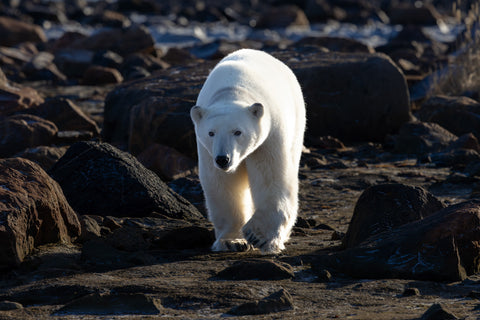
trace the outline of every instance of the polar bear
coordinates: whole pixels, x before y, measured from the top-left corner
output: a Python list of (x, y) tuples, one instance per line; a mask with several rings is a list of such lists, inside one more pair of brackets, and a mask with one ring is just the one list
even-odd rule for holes
[(195, 128), (199, 162), (199, 175), (205, 198), (208, 215), (214, 226), (216, 239), (212, 247), (212, 251), (244, 251), (257, 248), (264, 253), (277, 253), (284, 249), (297, 216), (298, 204), (298, 173), (306, 121), (304, 100), (300, 86), (293, 72), (284, 64), (265, 52), (249, 49), (242, 49), (232, 53), (219, 62), (208, 76), (200, 92), (195, 106), (191, 108), (190, 114)]

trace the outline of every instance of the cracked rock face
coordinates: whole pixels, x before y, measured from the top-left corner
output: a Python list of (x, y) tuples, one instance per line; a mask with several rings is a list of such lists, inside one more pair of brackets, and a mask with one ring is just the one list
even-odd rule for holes
[(0, 159), (0, 209), (0, 268), (18, 265), (35, 247), (43, 244), (61, 242), (67, 243), (80, 234), (80, 224), (77, 216), (68, 203), (59, 185), (38, 165), (28, 160), (19, 158), (10, 158), (8, 159)]

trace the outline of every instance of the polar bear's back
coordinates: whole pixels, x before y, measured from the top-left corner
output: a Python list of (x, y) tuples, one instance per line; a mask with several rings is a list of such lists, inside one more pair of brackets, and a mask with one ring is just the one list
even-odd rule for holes
[[(305, 106), (300, 86), (293, 72), (281, 61), (264, 52), (250, 49), (243, 49), (234, 52), (227, 56), (216, 65), (206, 80), (198, 97), (197, 105), (207, 108), (213, 107), (212, 102), (220, 91), (233, 89), (245, 92), (240, 96), (245, 107), (257, 102), (262, 104), (272, 123), (277, 123), (271, 128), (278, 131), (287, 140), (301, 138), (296, 136), (300, 131), (302, 140), (305, 127)], [(284, 141), (288, 144), (294, 141)]]
[(305, 118), (305, 114), (303, 98), (300, 87), (296, 78), (292, 71), (283, 63), (265, 52), (249, 49), (242, 49), (232, 53), (219, 62), (209, 75), (198, 97), (197, 104), (203, 107), (209, 107), (209, 101), (218, 92), (227, 88), (240, 88), (245, 90), (249, 94), (245, 98), (251, 101), (244, 101), (248, 104), (258, 102), (262, 103), (267, 109), (266, 111), (271, 114), (272, 118), (277, 118), (277, 122), (290, 121), (298, 117)]

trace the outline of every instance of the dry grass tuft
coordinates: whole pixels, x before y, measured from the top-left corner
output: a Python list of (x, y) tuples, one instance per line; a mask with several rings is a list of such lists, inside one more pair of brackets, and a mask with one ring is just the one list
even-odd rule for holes
[(458, 41), (457, 46), (458, 50), (447, 67), (437, 73), (429, 92), (427, 96), (442, 94), (444, 95), (455, 96), (467, 94), (477, 99), (480, 95), (480, 0), (476, 0), (467, 4), (465, 1), (457, 0), (452, 7), (454, 13), (457, 20), (465, 25), (465, 29)]

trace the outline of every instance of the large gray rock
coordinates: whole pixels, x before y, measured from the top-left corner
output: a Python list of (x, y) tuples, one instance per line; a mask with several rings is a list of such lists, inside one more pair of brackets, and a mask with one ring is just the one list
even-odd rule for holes
[(59, 185), (41, 168), (36, 164), (28, 160), (19, 158), (11, 158), (7, 159), (0, 159), (0, 268), (15, 266), (22, 262), (27, 255), (37, 246), (43, 244), (61, 242), (67, 243), (76, 237), (80, 235), (80, 224), (77, 216), (68, 203)]
[(106, 216), (147, 216), (155, 212), (174, 218), (183, 219), (194, 219), (203, 217), (195, 207), (168, 187), (160, 178), (151, 171), (147, 169), (131, 155), (121, 151), (106, 143), (84, 142), (79, 142), (70, 147), (66, 153), (50, 171), (53, 178), (59, 182), (71, 206), (80, 214), (86, 214)]

